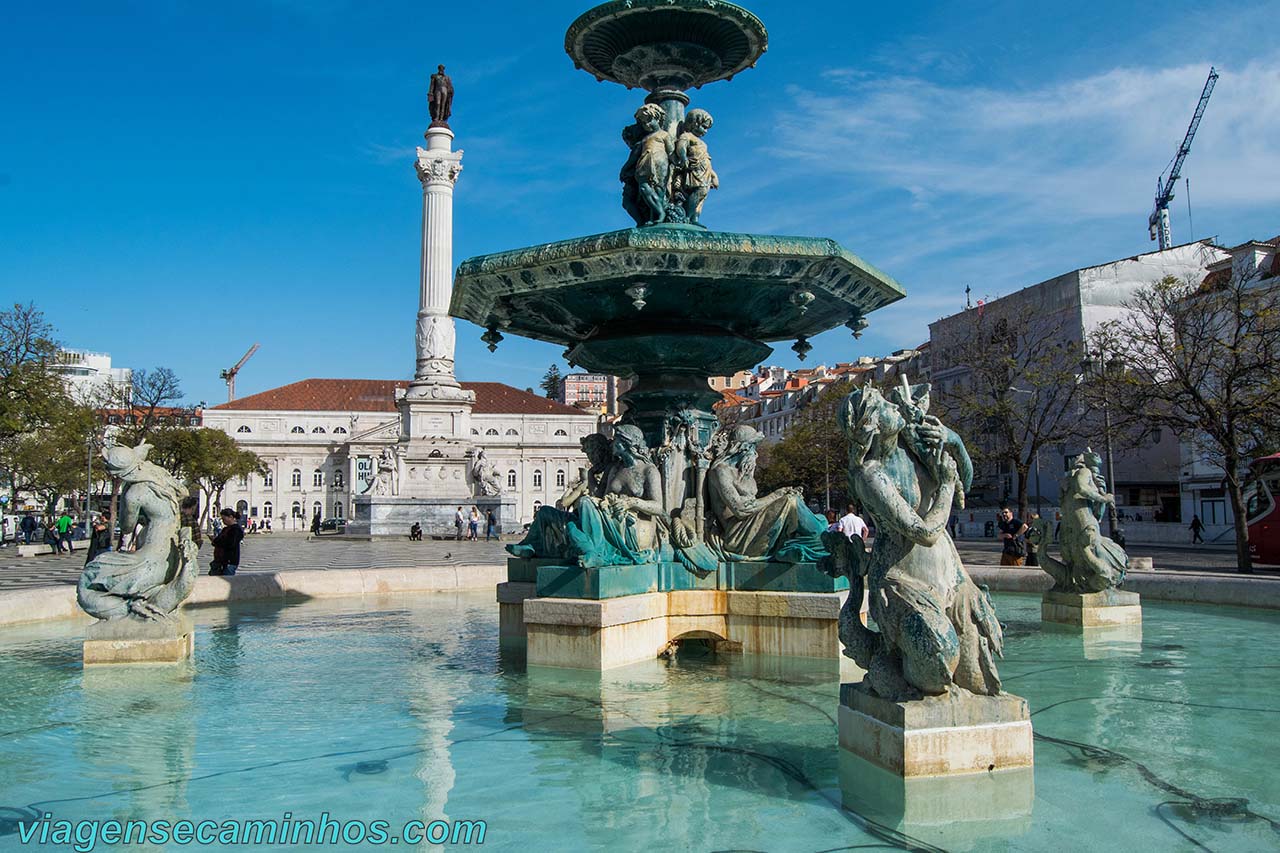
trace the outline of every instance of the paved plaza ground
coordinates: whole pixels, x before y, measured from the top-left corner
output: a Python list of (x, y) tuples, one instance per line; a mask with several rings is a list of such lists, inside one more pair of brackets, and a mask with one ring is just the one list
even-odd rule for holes
[[(507, 558), (501, 542), (437, 540), (410, 542), (407, 538), (367, 541), (347, 540), (337, 536), (314, 537), (286, 533), (247, 537), (243, 544), (241, 573), (308, 569), (331, 570), (374, 568), (409, 568), (434, 565), (500, 563)], [(84, 551), (67, 555), (18, 558), (15, 548), (0, 549), (0, 591), (76, 584), (83, 567)], [(1133, 545), (1129, 552), (1134, 556), (1150, 556), (1159, 570), (1234, 572), (1234, 554), (1222, 549)], [(992, 540), (960, 540), (957, 545), (966, 564), (998, 564), (999, 546)], [(213, 553), (207, 542), (201, 551), (201, 571), (205, 574)], [(1280, 578), (1280, 567), (1260, 567), (1257, 574)]]

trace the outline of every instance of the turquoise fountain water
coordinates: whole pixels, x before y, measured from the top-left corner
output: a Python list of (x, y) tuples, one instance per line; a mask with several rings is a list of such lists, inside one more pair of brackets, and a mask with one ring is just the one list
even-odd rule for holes
[(198, 630), (194, 663), (165, 669), (83, 671), (79, 659), (79, 626), (51, 625), (0, 631), (0, 850), (21, 850), (14, 820), (30, 812), (68, 819), (226, 819), (319, 818), (387, 820), (396, 831), (407, 820), (484, 819), (486, 849), (650, 849), (819, 851), (863, 845), (927, 849), (1277, 849), (1280, 812), (1280, 749), (1272, 730), (1280, 721), (1275, 675), (1280, 668), (1280, 613), (1146, 603), (1142, 641), (1090, 640), (1041, 628), (1038, 597), (997, 596), (999, 611), (1008, 624), (1004, 681), (1031, 702), (1036, 732), (1035, 801), (1031, 816), (944, 826), (894, 826), (842, 808), (835, 720), (839, 676), (833, 664), (755, 657), (684, 656), (599, 674), (526, 668), (501, 653), (490, 592), (195, 610)]

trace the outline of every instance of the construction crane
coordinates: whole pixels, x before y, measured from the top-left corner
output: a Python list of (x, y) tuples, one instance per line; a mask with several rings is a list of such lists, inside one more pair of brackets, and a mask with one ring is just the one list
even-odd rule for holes
[(235, 398), (235, 380), (238, 373), (244, 365), (256, 352), (259, 348), (259, 344), (255, 343), (245, 354), (234, 367), (221, 371), (220, 376), (226, 382), (228, 395), (228, 403), (233, 402)]
[(1210, 71), (1192, 120), (1189, 126), (1184, 139), (1173, 161), (1167, 180), (1162, 175), (1158, 178), (1154, 209), (1149, 218), (1149, 233), (1152, 241), (1158, 240), (1160, 251), (1172, 247), (1171, 231), (1168, 207), (1174, 197), (1176, 185), (1184, 162), (1190, 151), (1192, 143), (1219, 75), (1212, 66)]

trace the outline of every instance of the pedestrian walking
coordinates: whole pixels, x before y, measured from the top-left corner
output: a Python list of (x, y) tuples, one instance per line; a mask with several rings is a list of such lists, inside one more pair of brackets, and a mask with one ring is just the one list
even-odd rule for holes
[(111, 515), (109, 511), (104, 511), (92, 525), (87, 548), (86, 565), (97, 557), (100, 553), (111, 551), (113, 535), (111, 527)]
[(1204, 541), (1202, 534), (1204, 527), (1203, 523), (1196, 514), (1193, 514), (1189, 529), (1192, 531), (1192, 544), (1203, 543)]
[(235, 510), (229, 508), (221, 510), (222, 527), (213, 539), (214, 557), (208, 574), (218, 576), (234, 576), (237, 572), (241, 557), (241, 542), (244, 536), (243, 530), (238, 523), (239, 515)]
[(322, 524), (320, 515), (317, 511), (313, 516), (311, 523), (310, 530), (312, 535), (318, 536), (321, 531), (321, 524)]
[(486, 516), (486, 542), (497, 537), (496, 526), (497, 528), (497, 521), (493, 509), (488, 509)]
[(1026, 565), (1030, 567), (1039, 567), (1038, 554), (1040, 544), (1038, 538), (1039, 534), (1034, 532), (1040, 529), (1036, 527), (1035, 522), (1039, 520), (1040, 516), (1034, 512), (1029, 512), (1026, 523), (1027, 531), (1025, 538), (1027, 555), (1026, 560)]
[(1026, 546), (1024, 537), (1028, 526), (1022, 520), (1016, 520), (1011, 509), (1006, 507), (1001, 509), (998, 518), (999, 537), (1002, 541), (1001, 566), (1023, 566), (1026, 558)]
[(455, 538), (457, 541), (461, 541), (463, 537), (463, 529), (465, 521), (463, 511), (461, 506), (458, 506), (455, 513), (455, 524), (456, 534)]
[(478, 529), (480, 521), (480, 514), (477, 506), (473, 506), (470, 512), (468, 528), (468, 537), (469, 541), (478, 541)]
[(65, 552), (70, 553), (74, 551), (71, 538), (71, 531), (74, 523), (72, 518), (65, 510), (56, 522), (59, 544), (58, 543), (59, 552), (63, 551), (65, 546)]
[[(10, 521), (8, 517), (0, 518), (0, 547), (7, 547), (9, 536)], [(16, 528), (14, 538), (16, 543)]]
[(26, 513), (20, 523), (20, 529), (23, 535), (24, 544), (31, 544), (32, 540), (39, 529), (39, 524), (36, 520), (30, 513)]

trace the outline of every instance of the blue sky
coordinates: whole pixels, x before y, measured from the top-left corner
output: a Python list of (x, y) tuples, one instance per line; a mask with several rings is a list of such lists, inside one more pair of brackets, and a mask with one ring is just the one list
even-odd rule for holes
[[(455, 202), (455, 263), (472, 255), (625, 227), (615, 174), (625, 154), (617, 135), (642, 97), (574, 70), (562, 49), (564, 29), (590, 2), (558, 0), (442, 4), (308, 0), (204, 3), (5, 3), (5, 47), (0, 52), (0, 297), (40, 305), (68, 346), (110, 352), (118, 366), (175, 368), (191, 401), (226, 399), (219, 373), (256, 341), (263, 345), (237, 382), (241, 396), (307, 377), (403, 378), (412, 372), (421, 189), (412, 171), (413, 152), (429, 120), (424, 94), (435, 63), (447, 64), (457, 90), (452, 125), (466, 154)], [(717, 119), (708, 139), (722, 186), (708, 201), (703, 222), (722, 230), (832, 237), (903, 282), (909, 299), (876, 313), (859, 342), (841, 328), (816, 338), (808, 365), (883, 353), (926, 340), (928, 322), (962, 307), (967, 283), (978, 297), (998, 295), (1077, 267), (1149, 251), (1146, 227), (1157, 175), (1176, 151), (1211, 63), (1223, 73), (1184, 173), (1191, 181), (1195, 237), (1217, 235), (1228, 244), (1280, 234), (1276, 189), (1280, 153), (1280, 50), (1271, 34), (1277, 3), (1080, 1), (1053, 9), (1024, 2), (890, 4), (757, 0), (748, 4), (770, 30), (770, 49), (755, 69), (692, 94)], [(481, 329), (459, 322), (459, 378), (533, 387), (560, 350), (511, 337), (491, 356), (479, 340)], [(1191, 237), (1183, 193), (1172, 208), (1175, 242)], [(772, 362), (798, 366), (783, 343)]]

